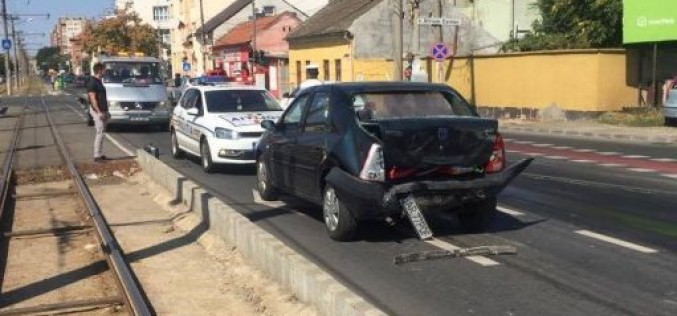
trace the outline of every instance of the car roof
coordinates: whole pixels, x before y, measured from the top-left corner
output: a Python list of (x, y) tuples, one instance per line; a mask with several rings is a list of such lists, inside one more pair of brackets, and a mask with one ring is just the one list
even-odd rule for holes
[(197, 85), (189, 87), (194, 88), (204, 92), (211, 91), (237, 90), (245, 90), (262, 91), (266, 91), (266, 89), (259, 87), (241, 84), (234, 84), (229, 84), (207, 85)]
[(383, 81), (381, 82), (351, 82), (331, 83), (310, 87), (307, 89), (326, 89), (330, 87), (337, 87), (348, 92), (373, 92), (396, 91), (402, 90), (417, 91), (430, 91), (453, 90), (447, 85), (443, 84), (420, 82), (392, 81), (387, 82)]

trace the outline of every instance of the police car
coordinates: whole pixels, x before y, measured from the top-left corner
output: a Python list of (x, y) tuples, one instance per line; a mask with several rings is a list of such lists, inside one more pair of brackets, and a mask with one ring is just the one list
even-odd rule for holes
[(255, 149), (264, 131), (260, 123), (264, 120), (272, 120), (277, 121), (283, 111), (279, 104), (265, 89), (251, 86), (227, 85), (195, 86), (189, 87), (182, 95), (172, 114), (170, 127), (172, 151), (173, 157), (179, 159), (186, 153), (200, 157), (203, 170), (207, 172), (213, 172), (217, 164), (255, 164)]

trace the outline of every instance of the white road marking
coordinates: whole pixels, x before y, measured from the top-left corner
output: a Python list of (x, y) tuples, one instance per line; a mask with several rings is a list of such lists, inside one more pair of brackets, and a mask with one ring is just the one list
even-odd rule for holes
[(593, 152), (596, 150), (592, 149), (574, 149), (573, 151), (581, 153)]
[(507, 142), (514, 142), (515, 140), (516, 139), (508, 138), (504, 138), (504, 141)]
[(261, 198), (259, 193), (257, 189), (252, 189), (254, 203), (267, 206), (273, 208), (277, 208), (284, 207), (286, 204), (284, 202), (278, 201), (265, 201)]
[(677, 159), (667, 158), (654, 158), (649, 160), (655, 161), (662, 162), (677, 162)]
[(545, 158), (557, 160), (564, 160), (568, 159), (567, 157), (559, 156), (545, 156)]
[(107, 139), (122, 151), (126, 154), (131, 157), (135, 157), (137, 155), (120, 143), (114, 138), (108, 134), (106, 133), (105, 135), (106, 139)]
[(638, 168), (628, 168), (628, 170), (636, 172), (647, 173), (651, 172), (655, 172), (657, 171), (652, 169)]
[(574, 232), (576, 233), (585, 236), (589, 237), (623, 247), (644, 253), (657, 253), (658, 251), (654, 249), (643, 246), (633, 243), (625, 241), (612, 237), (600, 234), (586, 230), (578, 230)]
[(596, 163), (596, 161), (588, 160), (580, 159), (582, 160), (571, 160), (572, 162), (583, 163)]
[[(433, 239), (425, 240), (425, 242), (441, 249), (449, 251), (453, 251), (462, 248), (436, 238), (431, 238)], [(479, 264), (483, 266), (491, 266), (500, 265), (500, 263), (486, 257), (480, 256), (468, 256), (464, 258)]]
[(531, 146), (540, 147), (551, 147), (555, 145), (551, 144), (534, 144)]
[(512, 209), (500, 206), (497, 206), (497, 210), (512, 216), (522, 216), (526, 214)]
[(568, 149), (572, 149), (572, 147), (566, 146), (555, 146), (557, 147), (552, 147), (552, 149), (563, 150)]
[(514, 143), (519, 144), (532, 144), (535, 142), (531, 141), (514, 141)]
[(622, 155), (622, 153), (616, 152), (597, 152), (596, 154), (608, 156), (617, 155)]
[(506, 152), (511, 153), (518, 153), (521, 151), (513, 150), (505, 150)]
[(649, 156), (639, 155), (625, 155), (627, 156), (622, 156), (623, 158), (640, 159), (650, 158)]
[(539, 153), (526, 153), (526, 155), (533, 156), (545, 156), (545, 154)]
[(676, 179), (677, 179), (677, 174), (663, 174), (662, 176), (671, 178)]
[(627, 166), (623, 164), (609, 163), (603, 163), (605, 164), (600, 164), (600, 166), (609, 167), (623, 167)]
[[(106, 138), (123, 152), (129, 156), (131, 157), (135, 157), (136, 156), (134, 152), (128, 149), (117, 140), (108, 134), (104, 134)], [(67, 103), (67, 107), (77, 114), (79, 116), (84, 120), (88, 120), (87, 119), (82, 112), (78, 111), (69, 105)]]

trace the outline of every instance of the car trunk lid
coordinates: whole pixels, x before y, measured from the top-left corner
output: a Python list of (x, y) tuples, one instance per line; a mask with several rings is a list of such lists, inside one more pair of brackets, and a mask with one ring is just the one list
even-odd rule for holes
[(498, 125), (497, 120), (472, 117), (453, 117), (447, 116), (441, 117), (405, 118), (373, 121), (379, 123), (380, 137), (384, 145), (385, 168), (409, 168), (420, 169), (443, 166), (448, 167), (473, 168), (482, 167), (490, 160)]

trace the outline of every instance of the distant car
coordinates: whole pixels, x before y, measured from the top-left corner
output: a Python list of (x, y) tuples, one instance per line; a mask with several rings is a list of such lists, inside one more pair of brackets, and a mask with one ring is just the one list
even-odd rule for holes
[(496, 213), (497, 194), (516, 176), (530, 164), (531, 158), (507, 167), (504, 144), (495, 119), (480, 118), (474, 108), (449, 86), (423, 83), (341, 83), (310, 87), (300, 92), (278, 121), (266, 120), (261, 125), (267, 130), (257, 148), (257, 188), (263, 200), (276, 200), (281, 192), (297, 196), (322, 206), (324, 221), (329, 235), (335, 240), (351, 240), (355, 235), (358, 222), (367, 219), (385, 219), (391, 222), (405, 215), (403, 201), (413, 199), (424, 212), (436, 211), (456, 213), (463, 227), (469, 231), (481, 231), (490, 224)]
[(666, 125), (671, 126), (677, 126), (677, 84), (673, 84), (673, 85), (669, 91), (667, 101), (664, 107), (663, 112), (665, 120)]
[(203, 169), (207, 172), (212, 172), (218, 164), (255, 164), (255, 149), (264, 131), (260, 124), (264, 120), (277, 120), (283, 111), (279, 105), (265, 89), (250, 86), (238, 85), (227, 85), (211, 86), (190, 86), (184, 92), (178, 104), (174, 109), (170, 126), (172, 155), (176, 158), (181, 158), (186, 153), (200, 157)]
[(76, 76), (72, 85), (72, 87), (77, 88), (85, 88), (87, 85), (89, 81), (90, 77), (85, 75), (80, 75), (82, 76)]

